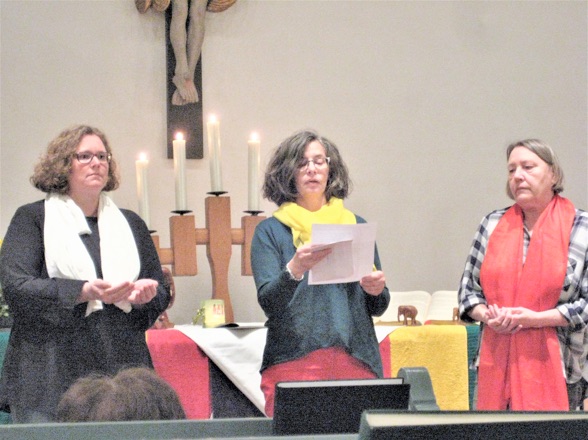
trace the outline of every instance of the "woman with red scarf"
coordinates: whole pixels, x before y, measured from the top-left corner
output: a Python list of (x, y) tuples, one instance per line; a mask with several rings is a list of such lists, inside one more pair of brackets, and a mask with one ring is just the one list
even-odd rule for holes
[(586, 360), (588, 309), (588, 214), (558, 194), (563, 190), (563, 172), (551, 148), (539, 140), (529, 139), (511, 144), (507, 149), (507, 164), (508, 174), (507, 193), (516, 203), (510, 207), (492, 212), (483, 219), (477, 231), (463, 275), (458, 295), (461, 319), (481, 322), (483, 328), (478, 359), (478, 396), (476, 410), (560, 410), (575, 409), (580, 406), (587, 385), (581, 374)]

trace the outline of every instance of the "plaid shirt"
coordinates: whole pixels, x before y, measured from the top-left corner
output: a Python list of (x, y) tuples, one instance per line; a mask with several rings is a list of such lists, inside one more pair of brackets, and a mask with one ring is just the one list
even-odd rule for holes
[[(567, 271), (557, 307), (569, 323), (569, 327), (557, 327), (565, 373), (568, 383), (576, 383), (583, 375), (588, 380), (588, 364), (586, 360), (588, 352), (588, 213), (577, 209), (572, 228), (569, 247)], [(473, 322), (467, 313), (475, 306), (479, 304), (487, 304), (480, 282), (480, 269), (482, 265), (490, 236), (507, 209), (501, 209), (491, 213), (482, 220), (475, 235), (462, 277), (458, 294), (460, 316), (464, 321)], [(531, 237), (526, 227), (524, 233), (524, 257), (525, 259)]]

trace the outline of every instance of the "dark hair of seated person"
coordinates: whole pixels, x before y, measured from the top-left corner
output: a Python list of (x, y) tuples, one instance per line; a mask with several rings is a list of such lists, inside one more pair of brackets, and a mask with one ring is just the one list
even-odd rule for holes
[(114, 376), (101, 375), (95, 374), (79, 379), (64, 393), (57, 408), (57, 420), (61, 422), (124, 421), (139, 420), (165, 420), (186, 419), (185, 413), (178, 396), (173, 388), (153, 370), (145, 367), (135, 367), (122, 370)]

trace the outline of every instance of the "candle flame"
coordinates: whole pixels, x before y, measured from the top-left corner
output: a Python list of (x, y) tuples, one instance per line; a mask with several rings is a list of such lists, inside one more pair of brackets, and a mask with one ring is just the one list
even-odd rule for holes
[(184, 139), (183, 134), (182, 132), (177, 132), (175, 136), (175, 139), (178, 140), (182, 140)]
[(139, 156), (139, 160), (144, 161), (148, 160), (147, 159), (147, 157), (146, 153), (140, 153)]
[(212, 114), (209, 117), (209, 122), (213, 123), (217, 122), (217, 118), (216, 115)]
[(253, 141), (259, 141), (259, 134), (256, 132), (252, 132), (250, 136), (250, 140)]

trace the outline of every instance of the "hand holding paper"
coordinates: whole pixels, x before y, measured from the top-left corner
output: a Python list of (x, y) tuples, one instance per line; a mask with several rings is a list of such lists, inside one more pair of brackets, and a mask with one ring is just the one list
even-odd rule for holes
[(379, 295), (384, 290), (386, 283), (385, 276), (383, 272), (379, 270), (373, 271), (369, 274), (365, 276), (360, 280), (360, 284), (364, 291), (369, 294), (375, 296)]
[(293, 257), (287, 265), (288, 270), (290, 271), (295, 278), (300, 278), (328, 255), (331, 253), (332, 249), (331, 250), (332, 245), (328, 244), (324, 245), (319, 245), (308, 244), (298, 247)]
[(370, 274), (373, 268), (376, 228), (376, 223), (349, 224), (314, 224), (312, 231), (312, 242), (317, 244), (313, 248), (331, 248), (331, 253), (318, 263), (312, 267), (309, 273), (309, 284), (347, 283), (361, 280), (366, 275)]

